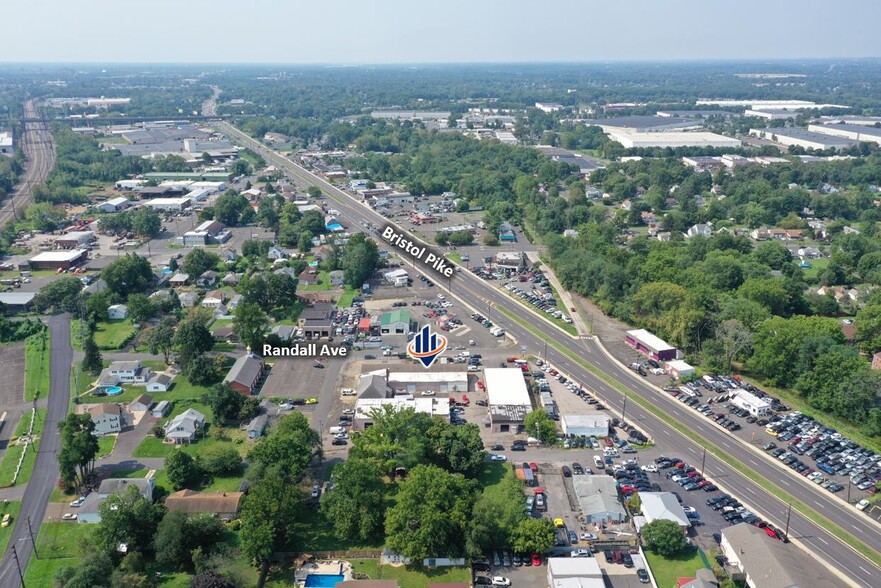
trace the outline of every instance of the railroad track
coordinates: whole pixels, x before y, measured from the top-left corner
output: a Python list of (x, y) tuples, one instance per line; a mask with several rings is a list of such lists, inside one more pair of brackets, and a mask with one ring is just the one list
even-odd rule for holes
[[(55, 163), (55, 146), (47, 122), (26, 122), (21, 141), (22, 147), (26, 157), (25, 164), (25, 170), (11, 195), (3, 201), (0, 211), (0, 227), (4, 226), (11, 220), (22, 217), (25, 207), (31, 203), (33, 187), (45, 182)], [(35, 98), (26, 102), (24, 106), (24, 118), (38, 118), (39, 114)]]

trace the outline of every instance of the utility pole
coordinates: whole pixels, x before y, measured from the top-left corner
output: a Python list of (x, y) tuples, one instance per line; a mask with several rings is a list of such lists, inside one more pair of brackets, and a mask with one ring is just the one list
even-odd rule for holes
[(20, 578), (22, 588), (25, 588), (24, 578), (19, 559), (17, 555), (17, 552), (15, 544), (12, 545), (12, 550), (15, 561)]
[(621, 417), (622, 425), (626, 422), (625, 415), (626, 411), (627, 397), (627, 393), (625, 388), (622, 408)]
[(790, 521), (792, 506), (791, 502), (790, 504), (789, 502), (788, 508), (786, 522), (785, 526), (784, 537), (788, 537)]
[(29, 534), (34, 552), (35, 557), (39, 558), (36, 545), (30, 518), (28, 515), (27, 522)]
[(850, 503), (851, 501), (851, 491), (852, 483), (851, 479), (848, 479), (847, 498), (847, 502)]
[(701, 470), (701, 475), (705, 475), (705, 471), (706, 453), (706, 446), (704, 446), (703, 449), (702, 460), (701, 467), (700, 472)]

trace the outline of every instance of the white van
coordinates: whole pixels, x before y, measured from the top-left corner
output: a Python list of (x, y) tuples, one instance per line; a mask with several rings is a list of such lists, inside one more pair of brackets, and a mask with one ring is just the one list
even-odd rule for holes
[(330, 427), (329, 432), (334, 435), (347, 432), (347, 428), (339, 426), (333, 426), (335, 427)]
[(596, 455), (592, 457), (596, 468), (599, 469), (604, 469), (604, 463), (601, 457), (597, 455)]

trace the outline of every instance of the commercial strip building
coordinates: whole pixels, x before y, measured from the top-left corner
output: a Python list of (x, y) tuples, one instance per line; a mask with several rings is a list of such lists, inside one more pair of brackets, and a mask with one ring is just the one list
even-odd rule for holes
[(806, 149), (815, 149), (819, 150), (832, 149), (845, 149), (857, 145), (858, 141), (829, 135), (802, 129), (786, 128), (767, 128), (763, 129), (750, 129), (749, 135), (771, 141), (787, 146), (797, 146)]
[(598, 525), (609, 523), (617, 523), (625, 521), (627, 517), (626, 511), (619, 498), (618, 488), (616, 482), (611, 476), (604, 475), (572, 476), (573, 485), (576, 497), (586, 522)]
[(794, 545), (785, 545), (779, 541), (768, 537), (762, 529), (746, 523), (742, 523), (722, 529), (721, 548), (730, 565), (735, 571), (732, 580), (744, 582), (749, 588), (790, 588), (795, 587), (834, 588), (842, 585), (842, 581), (838, 578), (824, 565)]
[(374, 411), (382, 411), (386, 407), (390, 407), (396, 411), (410, 409), (417, 412), (448, 419), (450, 415), (450, 403), (446, 397), (416, 397), (409, 395), (396, 395), (390, 398), (359, 398), (355, 404), (355, 413), (353, 417), (352, 431), (363, 431), (374, 424)]
[(519, 433), (524, 431), (524, 420), (533, 407), (522, 371), (518, 369), (494, 368), (486, 368), (484, 372), (490, 415), (490, 424), (493, 432), (506, 432)]
[(675, 359), (677, 354), (677, 350), (666, 342), (649, 332), (643, 329), (626, 331), (625, 342), (635, 349), (657, 361), (667, 361)]
[(159, 197), (143, 202), (142, 205), (153, 210), (172, 211), (182, 211), (191, 207), (193, 203), (192, 200), (186, 197), (172, 198)]
[(69, 269), (81, 264), (88, 259), (88, 250), (82, 249), (72, 249), (74, 250), (54, 251), (50, 251), (41, 253), (30, 259), (28, 263), (32, 270), (47, 270)]
[(771, 413), (771, 405), (763, 399), (758, 397), (746, 390), (742, 389), (736, 389), (733, 396), (729, 401), (737, 407), (746, 410), (754, 417), (763, 417)]

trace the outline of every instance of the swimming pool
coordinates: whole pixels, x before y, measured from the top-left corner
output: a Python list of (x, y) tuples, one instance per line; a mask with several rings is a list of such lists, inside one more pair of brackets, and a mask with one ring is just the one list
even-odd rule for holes
[(123, 388), (118, 386), (114, 386), (107, 389), (107, 395), (112, 396), (118, 395), (122, 393), (123, 392)]
[(341, 582), (345, 579), (343, 575), (313, 574), (308, 574), (305, 579), (305, 588), (334, 588), (337, 583)]

